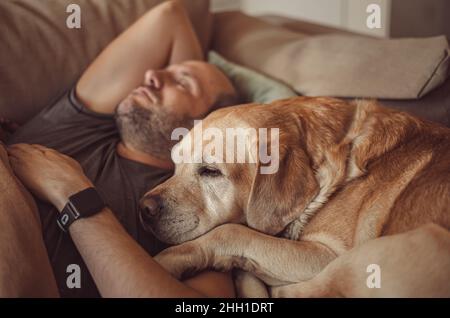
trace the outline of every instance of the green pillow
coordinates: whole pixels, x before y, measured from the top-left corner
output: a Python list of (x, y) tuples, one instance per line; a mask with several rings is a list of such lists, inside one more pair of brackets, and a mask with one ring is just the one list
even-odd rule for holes
[(208, 58), (209, 63), (213, 64), (223, 71), (232, 82), (239, 94), (242, 103), (270, 103), (276, 100), (298, 96), (289, 86), (282, 83), (257, 72), (231, 62), (227, 60), (214, 51), (210, 51)]

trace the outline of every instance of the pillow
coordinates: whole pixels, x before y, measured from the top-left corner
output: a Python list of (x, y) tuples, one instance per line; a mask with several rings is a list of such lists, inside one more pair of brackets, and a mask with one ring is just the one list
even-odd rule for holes
[(242, 103), (270, 103), (275, 100), (293, 97), (298, 95), (290, 87), (280, 82), (263, 75), (257, 72), (228, 61), (212, 50), (209, 54), (208, 59), (210, 63), (215, 65), (225, 73), (230, 80), (231, 80), (239, 95)]
[(214, 37), (214, 48), (226, 58), (264, 73), (289, 84), (299, 93), (309, 96), (323, 96), (404, 99), (416, 99), (423, 96), (444, 82), (448, 74), (449, 57), (447, 40), (445, 36), (427, 38), (403, 39), (379, 39), (348, 35), (333, 35), (309, 36), (272, 25), (237, 12), (226, 12), (215, 15)]
[[(0, 1), (0, 116), (22, 123), (46, 106), (73, 85), (88, 65), (109, 42), (147, 11), (164, 0), (48, 0), (44, 1), (28, 0), (15, 0), (13, 1)], [(185, 5), (204, 48), (208, 47), (212, 20), (209, 10), (209, 0), (184, 1)], [(69, 15), (66, 11), (67, 6), (72, 3), (81, 6), (81, 29), (67, 29), (66, 20)]]

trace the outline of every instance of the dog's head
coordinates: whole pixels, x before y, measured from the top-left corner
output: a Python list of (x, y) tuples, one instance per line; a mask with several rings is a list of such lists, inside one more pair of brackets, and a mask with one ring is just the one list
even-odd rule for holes
[[(177, 164), (173, 177), (146, 194), (141, 201), (141, 223), (161, 240), (171, 244), (178, 244), (195, 238), (222, 224), (229, 223), (241, 223), (266, 234), (275, 235), (284, 229), (287, 225), (301, 214), (308, 203), (319, 189), (303, 145), (301, 128), (298, 121), (281, 116), (266, 106), (252, 105), (224, 109), (214, 112), (202, 122), (202, 129), (211, 131), (223, 136), (227, 139), (227, 128), (238, 129), (250, 129), (242, 145), (237, 140), (232, 152), (245, 147), (244, 161), (234, 152), (232, 161), (228, 155), (222, 163), (218, 156), (224, 157), (230, 149), (225, 139), (222, 143), (222, 153), (217, 146), (211, 151), (209, 159), (205, 158), (205, 150), (210, 147), (214, 137), (196, 134), (195, 128), (177, 145), (174, 151), (182, 150), (189, 153), (191, 161)], [(261, 162), (261, 136), (258, 128), (267, 128), (267, 133), (264, 142), (270, 155), (278, 161), (276, 171), (262, 172), (267, 165)], [(270, 130), (278, 127), (279, 135), (274, 137)], [(277, 159), (271, 152), (275, 150), (279, 152)], [(250, 133), (256, 131), (256, 136)], [(278, 147), (273, 147), (276, 142)]]

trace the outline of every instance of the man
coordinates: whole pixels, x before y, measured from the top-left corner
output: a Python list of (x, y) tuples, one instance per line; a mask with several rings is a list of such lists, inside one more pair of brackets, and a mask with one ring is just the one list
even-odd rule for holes
[[(173, 167), (169, 154), (173, 143), (170, 139), (172, 130), (177, 127), (191, 127), (194, 119), (201, 118), (216, 108), (236, 104), (236, 93), (231, 83), (217, 68), (204, 62), (200, 46), (187, 15), (179, 3), (171, 1), (161, 4), (146, 14), (110, 44), (87, 69), (78, 81), (76, 87), (21, 128), (9, 139), (9, 144), (24, 143), (44, 145), (74, 158), (80, 163), (86, 174), (127, 232), (152, 256), (165, 247), (141, 227), (138, 216), (138, 201), (145, 192), (170, 177)], [(96, 287), (99, 283), (94, 274), (95, 285), (90, 275), (95, 270), (86, 267), (70, 236), (61, 232), (56, 223), (58, 212), (50, 203), (37, 201), (44, 234), (45, 243), (58, 287), (59, 295), (66, 297), (94, 297), (99, 295)], [(187, 284), (208, 289), (208, 281), (214, 285), (227, 285), (230, 278), (221, 274), (208, 273)], [(71, 263), (81, 266), (81, 288), (69, 288), (65, 282), (70, 273), (66, 270)], [(25, 259), (15, 254), (12, 264), (33, 261), (33, 257), (27, 254)], [(159, 288), (170, 295), (186, 295), (178, 293), (180, 285), (175, 284), (176, 290)], [(3, 175), (13, 179), (4, 159)], [(16, 289), (23, 295), (34, 294), (25, 287)], [(21, 200), (24, 191), (18, 190), (11, 194)], [(0, 244), (0, 251), (9, 249), (4, 239)], [(30, 202), (26, 208), (32, 212), (34, 203)], [(0, 232), (10, 225), (0, 223)], [(22, 188), (20, 182), (14, 180), (18, 189)], [(28, 230), (37, 237), (33, 226)], [(56, 295), (51, 287), (47, 294)], [(44, 263), (42, 272), (49, 273)], [(42, 258), (41, 252), (34, 261)], [(36, 252), (42, 248), (35, 245)]]

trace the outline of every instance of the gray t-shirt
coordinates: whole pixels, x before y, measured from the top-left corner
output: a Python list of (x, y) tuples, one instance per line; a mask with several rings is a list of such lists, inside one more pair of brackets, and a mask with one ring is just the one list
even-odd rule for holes
[[(117, 154), (116, 147), (120, 138), (113, 116), (100, 114), (90, 111), (78, 101), (73, 89), (51, 106), (46, 108), (30, 121), (19, 129), (10, 139), (8, 144), (20, 143), (39, 144), (54, 149), (75, 159), (81, 164), (85, 173), (94, 184), (99, 193), (129, 234), (150, 254), (154, 255), (166, 247), (149, 233), (145, 232), (139, 221), (139, 200), (145, 193), (171, 176), (172, 171), (164, 170), (146, 165), (123, 158)], [(56, 278), (61, 297), (99, 297), (98, 291), (82, 259), (69, 235), (62, 232), (57, 226), (56, 219), (58, 212), (54, 207), (36, 199), (43, 227), (43, 233), (48, 253)], [(81, 269), (81, 289), (67, 287), (66, 281), (70, 274), (65, 271), (70, 264), (78, 264)]]

